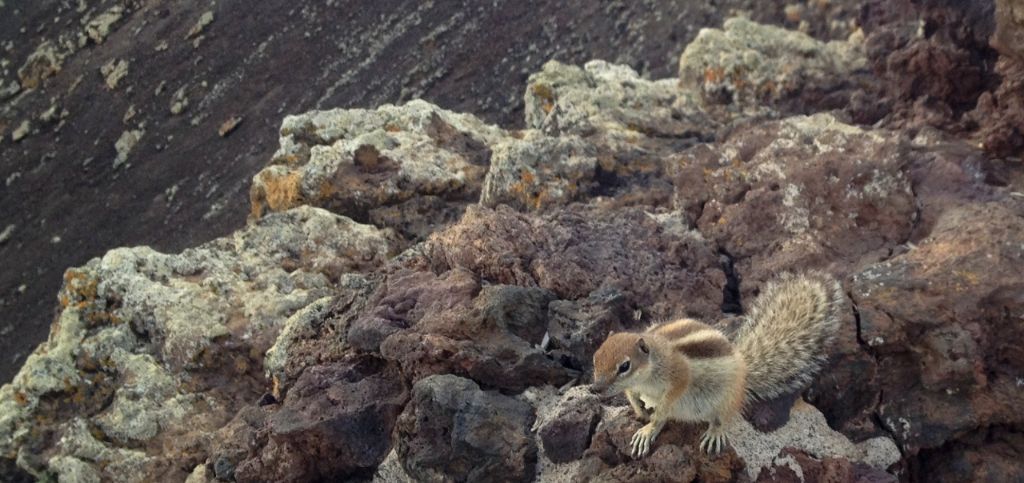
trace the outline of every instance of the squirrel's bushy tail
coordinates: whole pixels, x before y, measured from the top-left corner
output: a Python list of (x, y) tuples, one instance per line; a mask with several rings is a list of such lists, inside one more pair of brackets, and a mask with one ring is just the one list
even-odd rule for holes
[(809, 272), (800, 275), (785, 274), (765, 286), (751, 307), (744, 326), (739, 331), (735, 340), (736, 347), (747, 363), (747, 400), (772, 398), (801, 389), (811, 382), (826, 359), (839, 327), (842, 307), (846, 304), (840, 284), (832, 276), (819, 272)]

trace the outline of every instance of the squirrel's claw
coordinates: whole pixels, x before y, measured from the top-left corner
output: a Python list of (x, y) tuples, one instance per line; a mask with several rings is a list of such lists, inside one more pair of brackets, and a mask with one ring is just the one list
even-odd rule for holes
[(647, 424), (638, 430), (633, 436), (630, 444), (631, 446), (631, 453), (634, 458), (639, 458), (645, 456), (649, 453), (652, 443), (657, 436), (657, 432), (652, 424)]
[(701, 450), (709, 454), (717, 454), (724, 450), (728, 443), (727, 434), (719, 428), (713, 428), (708, 429), (703, 436), (701, 440), (700, 447)]

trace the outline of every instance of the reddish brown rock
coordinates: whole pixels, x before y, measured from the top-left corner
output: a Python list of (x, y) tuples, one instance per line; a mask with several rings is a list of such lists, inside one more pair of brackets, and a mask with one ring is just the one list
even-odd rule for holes
[(460, 267), (473, 271), (482, 279), (500, 283), (542, 287), (553, 292), (559, 298), (573, 300), (588, 296), (599, 289), (618, 289), (653, 318), (687, 314), (702, 316), (718, 313), (725, 277), (713, 248), (699, 234), (687, 228), (674, 214), (657, 217), (635, 208), (609, 210), (575, 205), (553, 214), (539, 217), (516, 213), (506, 208), (495, 209), (471, 208), (459, 224), (435, 236), (430, 247), (430, 257), (439, 268)]
[(1024, 60), (1002, 56), (995, 65), (996, 72), (1002, 77), (1002, 81), (996, 89), (982, 93), (978, 99), (975, 109), (969, 113), (969, 118), (980, 126), (974, 137), (986, 151), (998, 156), (1016, 156), (1024, 145), (1024, 91)]
[(781, 271), (822, 267), (841, 273), (863, 261), (873, 261), (886, 254), (889, 248), (908, 239), (916, 214), (904, 151), (892, 132), (863, 130), (840, 122), (830, 115), (822, 114), (806, 117), (797, 117), (738, 131), (717, 148), (696, 147), (676, 159), (676, 207), (694, 216), (702, 233), (733, 257), (737, 269), (745, 282), (761, 283)]
[(579, 374), (539, 348), (547, 325), (547, 304), (553, 297), (547, 291), (510, 286), (481, 287), (472, 274), (463, 270), (452, 270), (440, 276), (422, 272), (399, 272), (383, 286), (372, 315), (354, 322), (349, 338), (354, 345), (362, 344), (372, 351), (372, 341), (380, 340), (380, 352), (385, 357), (399, 362), (406, 374), (415, 380), (429, 375), (450, 373), (468, 377), (484, 386), (520, 391), (531, 385), (563, 384)]
[(1024, 435), (1010, 428), (1000, 427), (994, 427), (980, 430), (965, 437), (962, 443), (957, 443), (931, 451), (923, 451), (918, 466), (912, 469), (913, 475), (921, 481), (932, 481), (940, 483), (949, 483), (967, 481), (1019, 481), (1024, 472), (1024, 464), (1018, 455), (1024, 453)]
[(629, 411), (623, 410), (618, 416), (602, 422), (595, 433), (590, 447), (585, 454), (586, 460), (579, 476), (590, 481), (647, 481), (684, 482), (695, 481), (722, 482), (742, 480), (744, 473), (744, 464), (731, 449), (714, 457), (698, 450), (699, 439), (706, 426), (697, 424), (670, 423), (659, 436), (651, 454), (641, 459), (634, 459), (629, 455), (630, 449), (629, 442), (632, 436), (642, 425)]
[(991, 38), (991, 45), (1003, 55), (1012, 56), (1019, 62), (1024, 62), (1024, 4), (1017, 0), (995, 0), (995, 30)]
[(1024, 365), (1014, 342), (1024, 337), (1017, 314), (1024, 312), (1024, 245), (1024, 219), (1020, 207), (1012, 209), (1003, 203), (973, 203), (948, 210), (938, 219), (932, 233), (914, 249), (866, 269), (855, 277), (852, 292), (860, 314), (860, 335), (865, 344), (879, 355), (878, 383), (883, 395), (879, 411), (882, 421), (907, 451), (935, 448), (984, 424), (1020, 424), (1019, 406), (1024, 403), (1018, 385)]
[[(241, 413), (243, 424), (237, 420), (228, 427), (234, 427), (234, 433), (228, 432), (225, 439), (234, 442), (212, 458), (217, 474), (231, 473), (236, 481), (290, 481), (331, 480), (370, 475), (391, 449), (392, 428), (408, 397), (402, 381), (394, 367), (382, 360), (370, 357), (337, 364), (312, 367), (305, 371), (289, 392), (283, 403)], [(248, 441), (248, 446), (240, 452), (238, 443)], [(244, 457), (236, 460), (244, 450)]]
[(995, 30), (989, 43), (1001, 54), (995, 65), (995, 73), (1001, 77), (1001, 81), (996, 89), (982, 93), (977, 102), (976, 109), (968, 116), (980, 126), (975, 136), (985, 150), (1000, 156), (1015, 156), (1024, 145), (1024, 4), (1014, 0), (995, 0)]
[(591, 368), (592, 361), (591, 357), (610, 331), (619, 331), (626, 330), (639, 322), (636, 318), (637, 312), (631, 306), (630, 297), (619, 290), (610, 288), (597, 290), (583, 299), (571, 300), (557, 300), (548, 305), (550, 321), (548, 327), (550, 339), (553, 347), (564, 350), (571, 359), (575, 368)]

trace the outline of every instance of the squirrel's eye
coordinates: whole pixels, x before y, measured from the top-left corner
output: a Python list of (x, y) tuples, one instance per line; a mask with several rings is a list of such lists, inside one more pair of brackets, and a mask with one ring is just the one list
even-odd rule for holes
[(625, 361), (619, 366), (618, 371), (621, 375), (622, 374), (626, 372), (630, 369), (630, 361), (626, 360), (628, 361)]

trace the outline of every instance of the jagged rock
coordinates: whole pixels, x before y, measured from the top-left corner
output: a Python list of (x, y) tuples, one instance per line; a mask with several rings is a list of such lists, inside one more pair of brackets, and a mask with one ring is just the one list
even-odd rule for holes
[(600, 418), (601, 409), (599, 397), (589, 393), (587, 387), (576, 387), (567, 392), (552, 411), (540, 418), (537, 431), (543, 446), (545, 456), (555, 463), (563, 463), (580, 459), (590, 444), (590, 438)]
[[(681, 89), (675, 79), (653, 81), (643, 78), (631, 68), (602, 61), (589, 61), (582, 68), (551, 61), (545, 64), (542, 71), (530, 76), (525, 94), (526, 126), (550, 134), (570, 139), (575, 135), (583, 137), (597, 161), (592, 175), (588, 171), (583, 179), (590, 184), (589, 195), (614, 196), (619, 204), (632, 204), (662, 206), (667, 205), (670, 187), (665, 183), (663, 153), (682, 150), (698, 142), (713, 139), (723, 122), (710, 117), (700, 108), (691, 90)], [(527, 189), (535, 183), (533, 179), (513, 179)], [(510, 170), (513, 178), (518, 178), (515, 170)]]
[(733, 111), (761, 113), (773, 107), (788, 112), (808, 112), (844, 106), (846, 99), (839, 94), (852, 83), (853, 74), (866, 68), (867, 61), (859, 42), (839, 41), (822, 42), (799, 32), (761, 24), (739, 17), (726, 20), (722, 29), (704, 28), (685, 49), (679, 61), (679, 80), (681, 85), (698, 93), (704, 103), (711, 106), (724, 106)]
[(84, 27), (85, 32), (92, 41), (97, 44), (102, 44), (111, 31), (111, 27), (116, 23), (121, 20), (125, 13), (125, 7), (120, 5), (116, 5), (88, 20)]
[(842, 123), (827, 113), (808, 117), (798, 116), (737, 132), (718, 147), (698, 146), (679, 157), (676, 172), (676, 206), (697, 220), (698, 229), (734, 258), (736, 268), (747, 282), (761, 283), (780, 271), (820, 267), (845, 272), (862, 261), (872, 262), (888, 253), (889, 248), (908, 240), (917, 217), (904, 147), (887, 132), (866, 130)]
[[(278, 211), (302, 204), (319, 206), (358, 220), (396, 221), (395, 226), (411, 238), (422, 237), (431, 231), (411, 225), (409, 219), (424, 214), (420, 211), (426, 208), (426, 218), (438, 220), (431, 229), (454, 219), (450, 211), (461, 212), (464, 206), (477, 199), (491, 156), (491, 146), (508, 137), (505, 131), (485, 124), (473, 116), (452, 113), (422, 101), (413, 101), (403, 106), (386, 105), (374, 110), (361, 109), (320, 111), (286, 118), (281, 127), (281, 146), (274, 158), (274, 164), (255, 176), (250, 194), (253, 214), (256, 218), (269, 211)], [(433, 196), (444, 203), (422, 204), (417, 197)], [(412, 211), (417, 215), (392, 214), (396, 208), (401, 212)]]
[(928, 237), (920, 241), (916, 248), (865, 269), (854, 278), (853, 296), (859, 310), (861, 338), (879, 355), (879, 373), (875, 381), (883, 392), (879, 415), (906, 451), (938, 447), (976, 427), (982, 419), (993, 424), (1013, 424), (1021, 418), (1016, 408), (1024, 402), (1019, 389), (1019, 375), (1024, 370), (1012, 342), (1024, 336), (1016, 317), (1024, 308), (1024, 283), (1019, 275), (1024, 268), (1024, 221), (1020, 206), (1015, 211), (1000, 203), (988, 202), (950, 208), (938, 220)]
[(32, 127), (30, 121), (25, 120), (20, 123), (18, 127), (13, 130), (11, 134), (11, 140), (15, 142), (19, 142), (27, 137), (31, 131)]
[(317, 327), (325, 318), (326, 313), (332, 304), (332, 297), (324, 297), (308, 305), (291, 316), (287, 319), (273, 345), (266, 352), (263, 364), (267, 372), (275, 378), (275, 383), (278, 387), (288, 381), (285, 372), (285, 366), (292, 357), (292, 347), (305, 339), (310, 339), (317, 335)]
[(215, 16), (213, 11), (208, 11), (203, 13), (186, 35), (185, 39), (191, 39), (201, 34), (205, 29), (208, 26), (214, 21)]
[[(32, 356), (13, 384), (0, 388), (0, 479), (250, 481), (351, 480), (400, 481), (685, 481), (892, 480), (894, 474), (922, 480), (1012, 478), (1019, 469), (1020, 360), (1024, 218), (1019, 160), (993, 158), (955, 136), (906, 120), (893, 99), (909, 96), (915, 83), (950, 112), (927, 105), (941, 127), (956, 111), (1004, 146), (1014, 145), (1013, 116), (985, 125), (976, 114), (1016, 112), (1013, 78), (968, 114), (971, 95), (949, 88), (973, 79), (921, 79), (942, 69), (969, 74), (975, 59), (940, 39), (872, 35), (868, 43), (873, 65), (913, 66), (912, 72), (891, 79), (894, 96), (868, 100), (860, 35), (828, 45), (798, 34), (734, 19), (721, 31), (705, 31), (683, 54), (679, 79), (646, 80), (630, 68), (596, 61), (579, 68), (552, 62), (528, 81), (525, 131), (507, 131), (420, 101), (368, 110), (317, 111), (285, 119), (275, 160), (253, 180), (251, 225), (236, 234), (172, 256), (143, 248), (115, 250), (67, 274), (51, 339)], [(822, 411), (799, 402), (789, 411), (796, 394), (748, 407), (753, 424), (736, 420), (731, 449), (713, 457), (696, 448), (704, 425), (671, 422), (644, 459), (628, 457), (628, 440), (640, 425), (620, 397), (606, 402), (586, 393), (592, 352), (610, 330), (639, 330), (657, 321), (692, 315), (732, 332), (758, 287), (781, 270), (824, 269), (839, 276), (855, 304), (844, 315), (831, 364), (803, 396)], [(181, 113), (199, 84), (179, 88), (170, 102)], [(783, 117), (837, 107), (845, 112)], [(865, 26), (881, 13), (862, 11)], [(933, 54), (940, 63), (917, 65)], [(887, 44), (904, 50), (879, 54)], [(857, 127), (868, 118), (879, 127)]]
[(275, 398), (280, 396), (306, 368), (314, 365), (343, 360), (349, 352), (348, 333), (353, 321), (363, 314), (371, 295), (378, 285), (377, 277), (356, 273), (346, 273), (339, 278), (334, 294), (326, 304), (307, 308), (289, 318), (273, 346), (267, 353), (263, 363), (267, 374), (273, 378), (276, 393)]
[(975, 481), (988, 478), (993, 481), (1012, 481), (1024, 473), (1024, 465), (1018, 456), (1024, 449), (1024, 436), (1010, 428), (997, 426), (978, 430), (964, 438), (964, 443), (957, 443), (940, 448), (934, 451), (923, 452), (921, 460), (920, 476), (922, 480), (950, 483), (961, 481)]
[(899, 461), (902, 454), (890, 436), (879, 436), (856, 443), (829, 427), (824, 415), (814, 407), (798, 400), (791, 410), (788, 422), (780, 428), (764, 433), (757, 430), (745, 420), (738, 421), (734, 426), (731, 443), (746, 465), (747, 473), (754, 480), (759, 473), (777, 463), (777, 455), (785, 449), (795, 449), (817, 458), (831, 457), (844, 459), (878, 469), (882, 472)]
[(116, 156), (113, 163), (114, 170), (127, 163), (129, 155), (144, 135), (146, 131), (139, 129), (134, 130), (127, 130), (123, 132), (115, 144)]
[(995, 0), (996, 7), (995, 18), (996, 29), (992, 37), (992, 44), (1001, 54), (1015, 56), (1017, 61), (1024, 62), (1024, 5), (1018, 0)]
[(743, 471), (743, 462), (731, 451), (715, 456), (709, 456), (699, 450), (696, 445), (701, 431), (695, 425), (668, 424), (659, 436), (649, 455), (641, 459), (634, 459), (629, 454), (629, 442), (633, 435), (643, 424), (635, 418), (629, 408), (620, 408), (614, 412), (606, 413), (594, 434), (578, 476), (581, 480), (606, 482), (621, 481), (695, 481), (730, 481), (734, 473), (738, 474)]
[[(698, 450), (700, 436), (706, 428), (706, 424), (670, 423), (658, 438), (650, 456), (636, 462), (628, 454), (630, 450), (629, 442), (632, 435), (642, 425), (628, 408), (624, 408), (610, 419), (606, 417), (600, 424), (587, 454), (588, 458), (600, 460), (600, 464), (593, 464), (590, 470), (599, 481), (612, 481), (632, 477), (632, 481), (643, 481), (644, 477), (637, 479), (636, 474), (650, 473), (645, 479), (671, 478), (675, 481), (691, 481), (695, 476), (702, 481), (728, 481), (734, 478), (733, 473), (744, 472), (752, 481), (765, 469), (769, 469), (778, 463), (776, 457), (784, 448), (795, 449), (817, 457), (832, 457), (862, 463), (864, 467), (884, 469), (900, 460), (899, 450), (890, 438), (881, 437), (855, 444), (841, 434), (829, 428), (823, 415), (813, 407), (799, 402), (793, 409), (789, 421), (780, 428), (768, 433), (759, 432), (745, 420), (737, 420), (730, 427), (730, 448), (721, 455), (709, 456)], [(674, 458), (678, 462), (674, 473), (668, 465)], [(676, 479), (675, 474), (691, 476)]]
[(635, 309), (630, 296), (621, 289), (609, 287), (595, 290), (584, 298), (572, 300), (557, 300), (548, 305), (548, 316), (550, 321), (548, 325), (550, 339), (553, 347), (564, 350), (578, 367), (590, 368), (592, 362), (590, 357), (604, 340), (609, 332), (627, 330), (640, 321), (636, 315), (638, 310), (643, 318), (643, 309)]
[(8, 81), (6, 80), (0, 79), (0, 101), (6, 100), (21, 92), (22, 88), (21, 84), (17, 81), (13, 80)]
[[(999, 27), (996, 1), (978, 2), (923, 2), (916, 8), (907, 9), (905, 2), (878, 3), (871, 16), (878, 18), (865, 27), (869, 33), (865, 43), (869, 61), (875, 74), (882, 82), (868, 88), (866, 97), (879, 99), (881, 113), (869, 122), (879, 121), (886, 127), (913, 131), (925, 127), (938, 128), (962, 138), (971, 138), (994, 156), (1009, 156), (1024, 145), (1019, 108), (1019, 78), (1014, 67), (1013, 53), (1000, 43), (1004, 33), (1012, 32), (1012, 21)], [(1004, 51), (997, 59), (993, 46)], [(1003, 86), (999, 86), (999, 77), (1003, 78)], [(998, 8), (1005, 13), (1010, 9)]]
[(598, 132), (614, 133), (614, 137), (626, 138), (647, 135), (656, 136), (697, 134), (708, 129), (684, 118), (684, 114), (697, 115), (691, 92), (680, 89), (674, 79), (651, 80), (643, 78), (631, 68), (594, 59), (581, 67), (550, 61), (544, 65), (541, 71), (530, 76), (524, 96), (526, 126), (552, 134), (574, 134), (585, 136)]
[(408, 396), (402, 381), (394, 367), (377, 358), (364, 358), (348, 362), (312, 367), (301, 375), (281, 405), (267, 415), (258, 431), (256, 446), (240, 461), (225, 460), (224, 466), (232, 468), (235, 481), (289, 481), (338, 480), (372, 473), (391, 450), (391, 432)]
[(588, 195), (595, 181), (597, 162), (595, 147), (576, 137), (549, 137), (534, 131), (528, 131), (522, 140), (514, 140), (500, 144), (493, 149), (491, 167), (484, 181), (480, 202), (483, 206), (493, 207), (503, 203), (522, 210), (541, 210), (554, 206), (563, 205)]
[[(62, 312), (53, 325), (50, 340), (32, 354), (14, 381), (0, 390), (0, 451), (9, 458), (17, 455), (19, 466), (36, 474), (82, 472), (80, 459), (102, 477), (120, 481), (178, 476), (166, 467), (172, 462), (191, 468), (205, 458), (202, 443), (242, 405), (254, 402), (264, 384), (257, 357), (269, 348), (274, 336), (289, 315), (332, 292), (339, 272), (373, 267), (389, 256), (391, 234), (315, 208), (304, 207), (269, 216), (236, 234), (175, 255), (162, 254), (145, 247), (114, 250), (80, 268), (67, 270), (60, 298)], [(57, 446), (42, 446), (51, 438), (62, 442)]]
[(697, 232), (676, 230), (667, 221), (633, 208), (613, 210), (579, 206), (571, 206), (556, 213), (541, 217), (517, 213), (502, 207), (494, 210), (476, 207), (469, 209), (460, 223), (436, 235), (429, 247), (431, 260), (441, 267), (468, 269), (484, 279), (503, 284), (538, 286), (550, 290), (560, 299), (577, 300), (600, 290), (615, 289), (627, 294), (635, 305), (649, 312), (652, 318), (665, 317), (683, 312), (701, 316), (717, 312), (725, 279), (717, 259), (708, 243)]
[(417, 481), (532, 481), (538, 452), (529, 430), (534, 421), (533, 408), (525, 402), (494, 392), (483, 391), (472, 381), (450, 375), (438, 375), (422, 379), (414, 385), (410, 402), (400, 417), (397, 426), (399, 459), (407, 472)]
[(129, 63), (123, 59), (111, 59), (109, 62), (100, 67), (100, 71), (104, 78), (107, 87), (111, 90), (116, 89), (119, 83), (128, 73)]
[[(1003, 55), (996, 63), (995, 70), (1002, 78), (1002, 82), (994, 92), (984, 92), (978, 97), (975, 109), (967, 115), (981, 126), (975, 136), (982, 148), (998, 156), (1013, 156), (1024, 147), (1024, 87), (1024, 59), (1015, 59)], [(1018, 182), (1016, 186), (1019, 190), (1024, 184)], [(1019, 166), (1015, 171), (1020, 172)]]
[(481, 287), (476, 277), (464, 270), (450, 270), (438, 276), (428, 272), (399, 271), (384, 282), (369, 305), (373, 308), (352, 324), (348, 337), (350, 343), (365, 350), (379, 350), (384, 357), (399, 362), (405, 373), (417, 379), (433, 374), (453, 373), (471, 378), (481, 384), (518, 392), (529, 386), (548, 383), (563, 384), (573, 378), (573, 372), (539, 348), (546, 326), (546, 306), (552, 295), (543, 290), (499, 286)]

